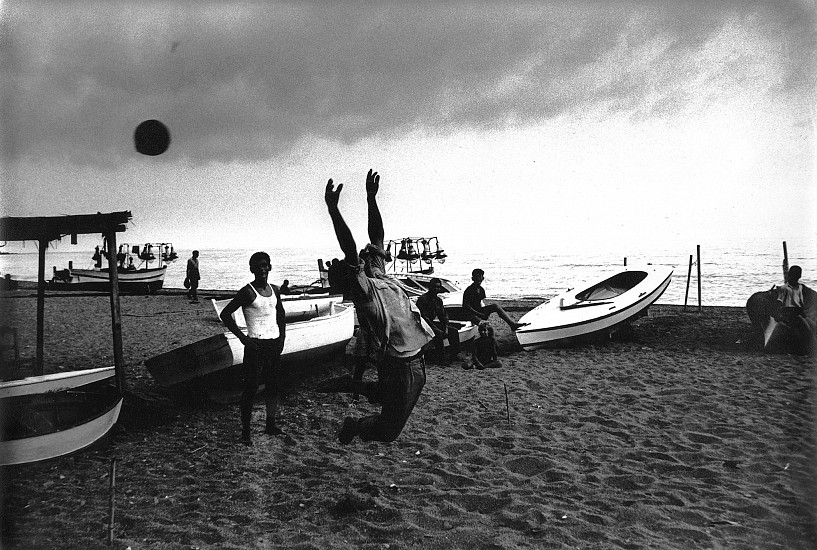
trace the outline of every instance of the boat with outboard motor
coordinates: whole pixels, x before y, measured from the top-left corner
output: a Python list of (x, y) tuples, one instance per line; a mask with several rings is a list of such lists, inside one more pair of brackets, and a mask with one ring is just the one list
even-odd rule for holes
[[(137, 245), (131, 246), (124, 242), (118, 248), (116, 259), (119, 288), (121, 292), (135, 294), (150, 294), (162, 288), (167, 268), (167, 264), (179, 258), (171, 243), (146, 243), (141, 247)], [(56, 290), (108, 290), (110, 286), (108, 268), (102, 268), (103, 260), (107, 259), (107, 243), (103, 242), (102, 250), (98, 245), (93, 255), (94, 267), (86, 269), (74, 268), (70, 261), (68, 268), (60, 270), (54, 269), (52, 278), (49, 282), (49, 288)]]
[(626, 266), (605, 271), (590, 282), (576, 286), (529, 311), (518, 320), (524, 325), (514, 332), (523, 349), (530, 350), (542, 347), (568, 345), (592, 339), (607, 337), (633, 320), (647, 313), (647, 308), (661, 296), (669, 284), (673, 273), (673, 268), (648, 264), (642, 267)]

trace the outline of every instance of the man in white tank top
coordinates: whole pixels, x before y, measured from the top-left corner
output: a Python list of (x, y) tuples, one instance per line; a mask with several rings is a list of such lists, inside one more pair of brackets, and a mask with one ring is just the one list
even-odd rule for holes
[[(260, 384), (265, 383), (266, 427), (264, 432), (269, 435), (280, 435), (284, 432), (275, 424), (282, 374), (279, 368), (286, 330), (286, 319), (278, 287), (268, 284), (268, 277), (271, 266), (270, 256), (264, 252), (255, 252), (249, 260), (250, 270), (255, 276), (254, 280), (242, 288), (221, 312), (220, 317), (223, 323), (245, 345), (244, 362), (241, 368), (242, 390), (240, 410), (242, 428), (241, 443), (252, 446), (251, 429), (252, 408), (255, 395)], [(241, 307), (248, 327), (246, 335), (236, 324), (232, 314)]]

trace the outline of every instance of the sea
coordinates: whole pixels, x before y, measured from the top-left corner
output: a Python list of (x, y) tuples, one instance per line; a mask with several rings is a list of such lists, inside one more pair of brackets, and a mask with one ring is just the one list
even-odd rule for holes
[[(583, 281), (592, 281), (595, 274), (625, 263), (629, 266), (649, 264), (673, 267), (673, 281), (656, 303), (698, 306), (700, 285), (700, 305), (744, 306), (750, 294), (782, 283), (783, 249), (780, 242), (739, 246), (700, 246), (700, 263), (698, 259), (698, 245), (632, 252), (629, 256), (614, 253), (580, 251), (555, 253), (544, 251), (446, 250), (446, 261), (423, 264), (424, 268), (433, 267), (435, 275), (451, 280), (464, 289), (470, 282), (472, 269), (479, 267), (485, 271), (484, 287), (488, 298), (546, 300), (570, 288), (575, 288)], [(256, 249), (200, 249), (201, 290), (234, 291), (253, 279), (248, 264), (249, 257)], [(319, 281), (318, 259), (329, 260), (341, 255), (337, 249), (307, 247), (268, 249), (272, 261), (271, 282), (279, 284), (286, 278), (293, 285), (308, 285)], [(92, 268), (94, 252), (61, 242), (46, 252), (46, 278), (50, 278), (53, 270), (67, 268), (70, 261), (74, 268)], [(38, 255), (34, 244), (20, 252), (0, 254), (0, 273), (20, 280), (37, 281)], [(813, 288), (817, 287), (817, 253), (811, 249), (790, 253), (790, 263), (803, 267), (803, 282)], [(176, 249), (179, 258), (168, 265), (164, 288), (183, 288), (187, 261), (192, 251)], [(404, 261), (388, 267), (393, 271), (405, 271)]]

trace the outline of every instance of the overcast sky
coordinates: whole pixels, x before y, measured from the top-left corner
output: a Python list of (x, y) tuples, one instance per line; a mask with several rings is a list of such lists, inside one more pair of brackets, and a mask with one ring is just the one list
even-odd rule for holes
[[(554, 249), (629, 243), (641, 248), (668, 243), (717, 243), (767, 237), (813, 244), (817, 235), (817, 190), (814, 165), (815, 23), (811, 2), (784, 1), (560, 2), (394, 2), (389, 4), (328, 2), (47, 2), (3, 1), (0, 140), (3, 214), (17, 216), (71, 214), (132, 210), (131, 241), (173, 241), (181, 248), (336, 245), (322, 197), (328, 177), (345, 184), (340, 204), (361, 247), (365, 239), (365, 173), (371, 167), (382, 174), (380, 202), (388, 238), (437, 235), (449, 247), (477, 244)], [(146, 118), (162, 120), (173, 136), (168, 152), (155, 158), (138, 154), (133, 145), (133, 129)]]

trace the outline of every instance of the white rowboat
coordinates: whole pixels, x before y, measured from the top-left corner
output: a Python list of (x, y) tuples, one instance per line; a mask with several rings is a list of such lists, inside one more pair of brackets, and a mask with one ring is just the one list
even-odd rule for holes
[[(231, 332), (225, 332), (164, 353), (145, 361), (146, 368), (161, 386), (171, 386), (213, 374), (243, 363), (244, 346)], [(317, 314), (310, 319), (287, 323), (285, 341), (281, 359), (283, 365), (298, 365), (343, 352), (354, 331), (354, 306), (334, 302), (318, 308)]]
[[(288, 322), (294, 322), (298, 320), (305, 320), (315, 317), (320, 311), (325, 310), (333, 303), (337, 304), (343, 302), (343, 295), (336, 295), (317, 296), (305, 295), (282, 295), (281, 298)], [(211, 300), (217, 316), (220, 316), (221, 312), (232, 299), (227, 299), (219, 300), (213, 299)], [(246, 328), (246, 322), (244, 318), (243, 312), (240, 308), (233, 313), (233, 317), (240, 328)]]
[(118, 420), (123, 400), (113, 383), (115, 367), (106, 367), (72, 372), (38, 376), (0, 383), (0, 465), (4, 466), (39, 461), (65, 455), (85, 448), (104, 436)]
[(515, 332), (520, 345), (527, 350), (553, 345), (565, 345), (591, 337), (606, 336), (622, 325), (646, 313), (648, 307), (660, 297), (670, 283), (673, 271), (670, 267), (648, 265), (643, 267), (623, 267), (605, 272), (593, 281), (571, 289), (534, 308), (519, 319), (520, 323), (527, 324)]

